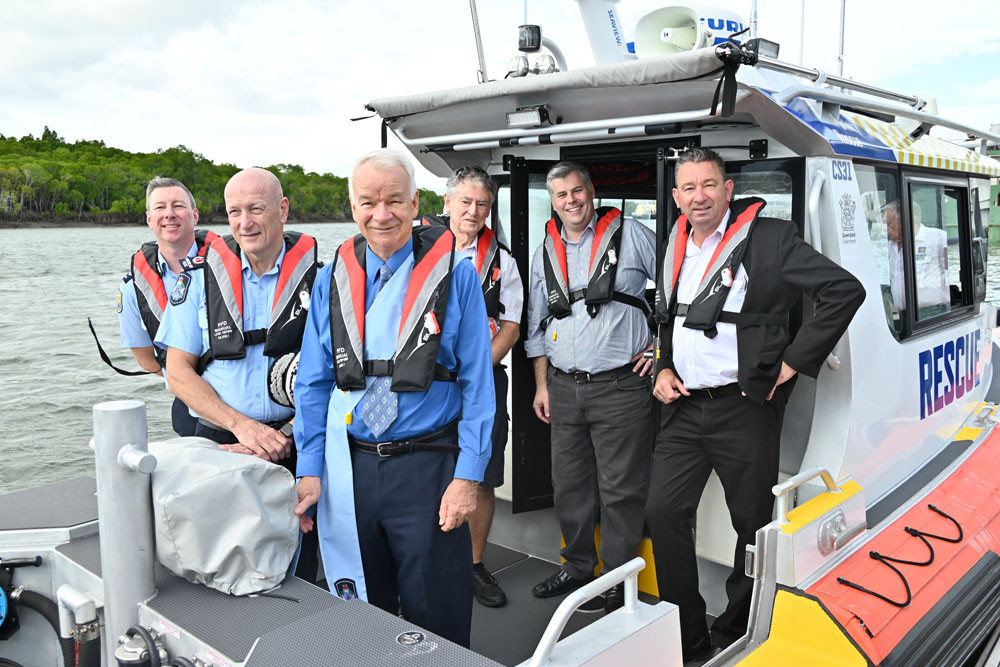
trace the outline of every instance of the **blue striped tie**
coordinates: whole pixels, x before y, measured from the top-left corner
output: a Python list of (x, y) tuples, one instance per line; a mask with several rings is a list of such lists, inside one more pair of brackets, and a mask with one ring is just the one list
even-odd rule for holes
[[(376, 438), (386, 431), (398, 415), (398, 398), (396, 393), (390, 391), (392, 376), (383, 376), (377, 378), (369, 388), (363, 398), (362, 405), (362, 420)], [(376, 294), (382, 289), (389, 280), (393, 273), (386, 263), (379, 270), (379, 282), (377, 287)]]

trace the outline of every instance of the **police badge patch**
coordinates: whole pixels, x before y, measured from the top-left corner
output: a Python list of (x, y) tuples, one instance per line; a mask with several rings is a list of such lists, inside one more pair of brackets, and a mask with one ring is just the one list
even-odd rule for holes
[(181, 305), (186, 299), (191, 281), (191, 275), (185, 272), (179, 275), (170, 295), (170, 303), (174, 305)]
[(356, 585), (353, 579), (343, 578), (336, 581), (334, 585), (334, 593), (345, 600), (350, 600), (355, 599), (358, 597), (356, 589)]
[(117, 313), (122, 313), (123, 309), (123, 295), (121, 290), (119, 290), (117, 298), (117, 302), (116, 307)]

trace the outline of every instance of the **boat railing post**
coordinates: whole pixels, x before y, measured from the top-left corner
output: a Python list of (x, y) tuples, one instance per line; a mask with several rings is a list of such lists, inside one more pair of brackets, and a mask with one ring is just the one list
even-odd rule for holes
[(152, 597), (155, 592), (153, 518), (151, 502), (149, 473), (155, 468), (156, 458), (147, 451), (146, 403), (136, 400), (104, 402), (93, 407), (94, 445), (99, 519), (101, 567), (104, 591), (105, 627), (103, 645), (105, 657), (113, 655), (116, 640), (138, 621), (138, 603)]
[(833, 478), (830, 472), (825, 467), (814, 467), (789, 478), (783, 482), (772, 487), (772, 493), (777, 499), (777, 518), (780, 524), (789, 523), (788, 514), (790, 510), (791, 492), (815, 478), (820, 477), (824, 483), (828, 492), (835, 493), (840, 493), (841, 489)]

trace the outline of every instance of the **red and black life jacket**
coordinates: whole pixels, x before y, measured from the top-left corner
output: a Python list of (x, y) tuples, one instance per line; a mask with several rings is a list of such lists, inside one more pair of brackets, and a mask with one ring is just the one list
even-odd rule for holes
[[(501, 286), (501, 260), (500, 253), (501, 249), (509, 253), (509, 249), (499, 243), (493, 230), (485, 226), (479, 231), (474, 262), (483, 292), (487, 314), (490, 320), (490, 327), (494, 334), (499, 330), (499, 315), (505, 312), (500, 300)], [(450, 221), (448, 216), (425, 215), (422, 220), (422, 225), (442, 225), (450, 228)]]
[(264, 355), (274, 357), (298, 350), (301, 346), (308, 306), (309, 296), (318, 266), (316, 241), (313, 237), (297, 232), (287, 231), (283, 234), (285, 253), (279, 272), (267, 328), (243, 331), (243, 284), (241, 250), (233, 236), (227, 235), (212, 242), (206, 255), (205, 288), (210, 349), (199, 361), (199, 373), (214, 359), (230, 360), (246, 358), (246, 346), (264, 343)]
[(570, 292), (565, 245), (561, 237), (562, 223), (557, 217), (551, 219), (546, 225), (543, 256), (544, 270), (549, 311), (552, 317), (559, 320), (572, 314), (572, 303), (584, 299), (590, 317), (596, 317), (601, 305), (614, 300), (637, 308), (648, 314), (648, 306), (643, 298), (614, 290), (615, 280), (620, 251), (623, 220), (620, 210), (613, 207), (602, 207), (596, 211), (598, 217), (591, 249), (587, 288)]
[(695, 297), (690, 304), (677, 303), (676, 290), (690, 232), (690, 225), (685, 215), (680, 216), (670, 233), (656, 293), (655, 316), (658, 323), (666, 323), (675, 315), (686, 317), (683, 326), (704, 331), (706, 336), (712, 338), (717, 334), (716, 323), (783, 325), (787, 322), (787, 315), (774, 313), (754, 313), (723, 311), (723, 307), (747, 248), (754, 223), (766, 203), (762, 198), (749, 197), (730, 202), (730, 218), (722, 239), (716, 248), (700, 281)]
[(335, 255), (330, 288), (330, 325), (334, 355), (334, 371), (338, 388), (345, 390), (365, 389), (365, 376), (392, 376), (391, 390), (399, 392), (426, 391), (434, 380), (454, 381), (458, 375), (437, 363), (442, 327), (444, 323), (454, 261), (454, 236), (446, 226), (417, 226), (413, 230), (414, 264), (405, 296), (394, 358), (387, 360), (366, 360), (364, 356), (366, 268), (367, 241), (360, 234), (342, 244)]
[[(134, 286), (140, 317), (149, 335), (151, 341), (155, 339), (159, 326), (168, 303), (168, 298), (159, 260), (159, 250), (157, 242), (153, 241), (142, 245), (132, 258), (129, 276)], [(184, 271), (201, 268), (208, 245), (220, 236), (210, 230), (200, 229), (195, 231), (195, 240), (197, 252), (189, 266), (184, 267)], [(165, 366), (166, 350), (153, 345), (154, 353), (161, 367)]]

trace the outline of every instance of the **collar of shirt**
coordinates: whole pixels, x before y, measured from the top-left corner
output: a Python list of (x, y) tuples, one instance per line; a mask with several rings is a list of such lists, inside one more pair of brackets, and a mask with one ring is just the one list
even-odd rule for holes
[[(166, 259), (162, 254), (162, 253), (158, 248), (158, 257), (160, 272), (161, 276), (167, 276), (169, 269), (169, 265)], [(193, 242), (187, 253), (186, 257), (192, 257), (198, 254), (198, 249), (197, 242)]]
[(703, 242), (700, 249), (693, 241), (693, 235), (689, 235), (685, 251), (685, 257), (687, 258), (699, 255), (706, 245), (710, 247), (715, 247), (722, 240), (724, 233), (728, 226), (730, 215), (730, 211), (728, 208), (716, 229)]
[(280, 270), (286, 250), (284, 240), (282, 240), (281, 249), (273, 268), (258, 278), (251, 268), (245, 253), (241, 251), (240, 253), (242, 268), (244, 279), (254, 280), (280, 272)]
[(387, 260), (383, 260), (374, 253), (370, 247), (366, 247), (366, 275), (367, 279), (370, 284), (375, 284), (378, 279), (379, 271), (383, 264), (387, 264), (394, 275), (408, 255), (412, 253), (413, 242), (412, 237)]
[(592, 218), (581, 234), (580, 238), (575, 242), (569, 240), (566, 234), (566, 225), (563, 223), (560, 233), (564, 240), (571, 243), (581, 243), (583, 240), (583, 236), (589, 231), (593, 234), (595, 234), (596, 225), (598, 218), (596, 210)]

